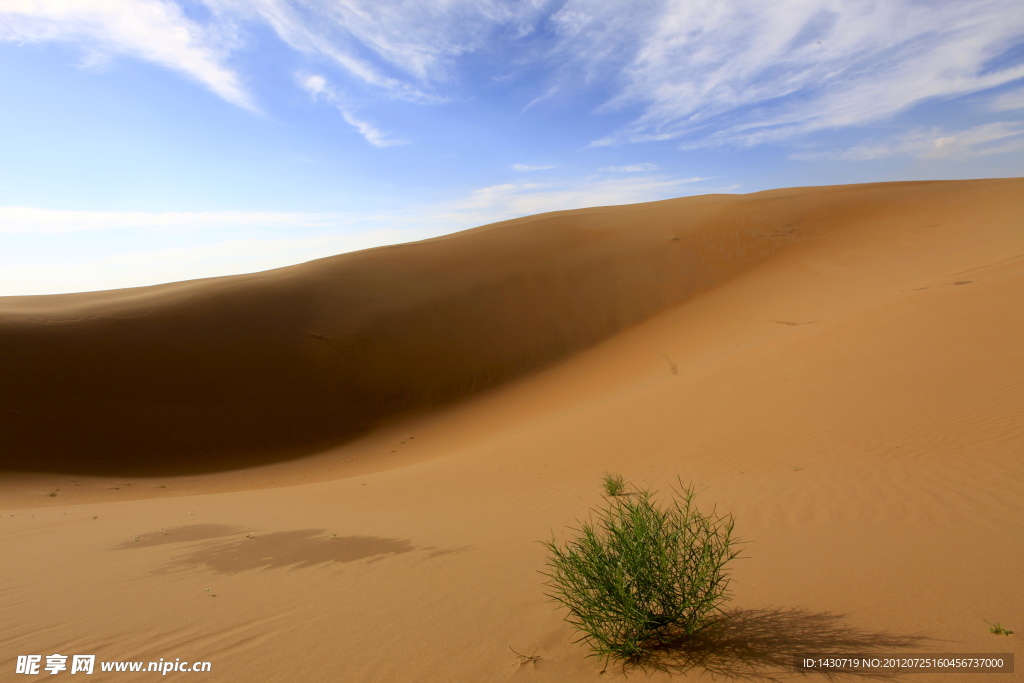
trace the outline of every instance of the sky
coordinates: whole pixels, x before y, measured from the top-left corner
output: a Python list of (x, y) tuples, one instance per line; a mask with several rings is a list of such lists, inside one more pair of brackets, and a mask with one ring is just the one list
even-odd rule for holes
[(748, 193), (783, 187), (890, 181), (1024, 176), (1024, 2), (1017, 0), (331, 0), (0, 0), (0, 296), (95, 291), (265, 270), (370, 247), (417, 240), (534, 213), (707, 194)]

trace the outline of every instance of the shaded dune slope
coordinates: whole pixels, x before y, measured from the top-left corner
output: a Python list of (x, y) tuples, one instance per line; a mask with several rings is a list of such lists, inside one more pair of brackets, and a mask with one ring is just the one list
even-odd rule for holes
[(347, 254), (262, 273), (87, 294), (0, 298), (0, 470), (129, 475), (183, 474), (224, 470), (297, 457), (353, 437), (388, 419), (469, 396), (577, 352), (725, 280), (793, 244), (883, 219), (925, 225), (958, 216), (979, 203), (1021, 203), (1024, 180), (901, 183), (781, 190), (741, 196), (717, 195), (547, 214), (499, 223), (431, 240)]

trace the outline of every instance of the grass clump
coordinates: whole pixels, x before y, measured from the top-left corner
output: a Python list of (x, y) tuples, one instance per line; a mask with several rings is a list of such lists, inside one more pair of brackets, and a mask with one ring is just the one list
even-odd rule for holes
[(702, 514), (694, 505), (695, 489), (681, 484), (668, 505), (658, 506), (650, 491), (640, 491), (628, 497), (613, 497), (585, 523), (581, 523), (577, 537), (560, 546), (554, 538), (544, 544), (550, 553), (547, 561), (548, 597), (568, 609), (567, 621), (583, 635), (577, 642), (586, 641), (595, 656), (637, 662), (706, 628), (729, 596), (726, 564), (737, 556), (733, 518)]
[(626, 484), (623, 477), (617, 474), (605, 473), (603, 480), (603, 486), (607, 495), (612, 497), (624, 495), (626, 491)]
[(998, 622), (994, 624), (990, 624), (990, 632), (996, 635), (1003, 635), (1008, 636), (1013, 634), (1015, 632), (1002, 627)]
[(533, 664), (535, 665), (543, 659), (540, 656), (535, 654), (527, 656), (515, 651), (510, 645), (510, 649), (516, 656), (520, 667), (524, 666), (527, 664)]

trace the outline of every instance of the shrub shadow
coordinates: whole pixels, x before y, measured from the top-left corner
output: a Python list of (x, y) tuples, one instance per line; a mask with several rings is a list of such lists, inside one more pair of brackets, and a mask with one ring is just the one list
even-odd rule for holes
[(157, 575), (179, 570), (209, 570), (222, 575), (260, 569), (300, 569), (329, 564), (348, 563), (363, 560), (373, 563), (395, 555), (421, 551), (426, 559), (465, 551), (471, 547), (442, 548), (417, 545), (406, 539), (388, 538), (366, 535), (336, 536), (323, 529), (304, 529), (245, 535), (241, 527), (215, 524), (202, 524), (183, 527), (176, 527), (138, 536), (136, 540), (122, 543), (112, 549), (131, 550), (173, 543), (190, 543), (190, 547), (153, 572)]
[(684, 675), (690, 671), (703, 671), (726, 680), (779, 681), (812, 675), (830, 680), (859, 679), (888, 680), (898, 675), (889, 673), (798, 671), (794, 665), (796, 658), (816, 654), (863, 654), (889, 652), (914, 648), (920, 650), (935, 639), (915, 634), (906, 635), (885, 631), (872, 631), (850, 627), (843, 623), (844, 615), (822, 612), (812, 612), (798, 608), (782, 609), (765, 609), (728, 610), (698, 635), (678, 638), (644, 661), (623, 665), (618, 669), (625, 675), (630, 669), (651, 670)]
[(368, 536), (352, 536), (331, 538), (324, 529), (301, 529), (223, 539), (207, 543), (174, 559), (168, 564), (167, 569), (182, 568), (211, 570), (221, 574), (239, 573), (247, 570), (284, 568), (301, 569), (323, 564), (344, 563), (367, 559), (381, 559), (386, 556), (412, 552), (421, 548), (407, 540)]

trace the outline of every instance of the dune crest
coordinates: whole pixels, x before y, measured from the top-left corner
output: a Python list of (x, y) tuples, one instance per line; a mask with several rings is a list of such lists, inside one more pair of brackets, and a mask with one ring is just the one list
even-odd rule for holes
[(107, 292), (0, 299), (0, 471), (53, 472), (129, 476), (180, 474), (225, 470), (297, 457), (349, 439), (396, 415), (434, 407), (502, 383), (569, 356), (719, 284), (783, 250), (880, 222), (925, 226), (967, 219), (977, 205), (1005, 206), (1020, 202), (1024, 180), (1001, 180), (895, 183), (779, 190), (748, 195), (710, 195), (634, 205), (566, 211), (507, 221), (431, 240), (341, 255), (267, 272)]

